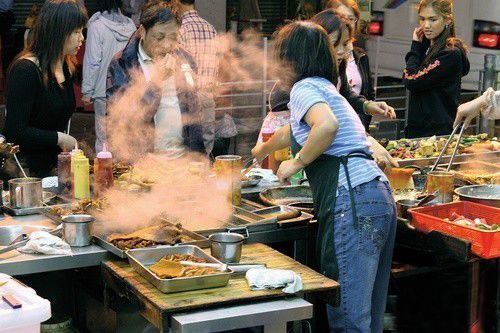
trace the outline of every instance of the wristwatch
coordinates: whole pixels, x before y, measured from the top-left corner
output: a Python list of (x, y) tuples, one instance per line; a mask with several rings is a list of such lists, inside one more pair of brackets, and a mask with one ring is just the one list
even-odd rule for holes
[(298, 161), (303, 167), (307, 166), (307, 164), (301, 159), (300, 152), (299, 152), (295, 155), (294, 159)]

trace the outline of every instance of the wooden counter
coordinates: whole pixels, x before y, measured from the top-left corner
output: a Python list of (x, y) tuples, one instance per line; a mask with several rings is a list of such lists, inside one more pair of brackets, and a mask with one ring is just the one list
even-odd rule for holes
[[(166, 294), (161, 292), (131, 268), (127, 261), (114, 260), (103, 262), (103, 273), (107, 285), (119, 295), (123, 295), (133, 302), (138, 302), (141, 309), (141, 313), (147, 320), (160, 329), (167, 329), (169, 316), (175, 312), (186, 311), (223, 305), (264, 300), (289, 296), (280, 290), (251, 291), (243, 274), (230, 279), (226, 287), (208, 289)], [(301, 276), (304, 288), (300, 293), (305, 294), (321, 292), (323, 296), (334, 297), (339, 287), (338, 283), (328, 278), (263, 244), (251, 244), (243, 246), (241, 262), (256, 263), (266, 263), (268, 268), (285, 269), (292, 270)]]

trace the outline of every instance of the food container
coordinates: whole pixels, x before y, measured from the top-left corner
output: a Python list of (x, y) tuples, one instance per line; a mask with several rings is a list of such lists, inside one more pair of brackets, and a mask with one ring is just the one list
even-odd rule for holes
[(62, 217), (63, 225), (63, 236), (65, 240), (70, 246), (75, 247), (81, 247), (90, 245), (92, 237), (92, 227), (95, 220), (93, 216), (89, 215), (68, 215)]
[(457, 238), (469, 241), (472, 243), (471, 249), (473, 253), (482, 258), (489, 259), (500, 257), (500, 231), (487, 230), (483, 230), (446, 221), (445, 218), (449, 218), (453, 213), (472, 219), (478, 218), (485, 219), (489, 225), (500, 222), (500, 209), (466, 201), (460, 202), (451, 203), (411, 209), (413, 224), (416, 228), (425, 232), (437, 231)]
[(22, 304), (21, 308), (14, 309), (2, 301), (0, 307), (0, 332), (5, 333), (40, 333), (41, 323), (47, 320), (51, 317), (51, 305), (50, 301), (38, 296), (35, 290), (29, 287), (15, 279), (5, 274), (0, 274), (0, 295), (9, 294), (13, 296)]
[(500, 208), (500, 185), (474, 185), (472, 186), (465, 186), (457, 188), (454, 192), (459, 196), (460, 200), (465, 201), (469, 201), (489, 206)]
[(27, 177), (29, 178), (15, 178), (8, 181), (9, 185), (10, 203), (10, 207), (15, 208), (31, 208), (43, 206), (42, 205), (43, 192), (42, 187), (42, 180), (39, 178)]
[(240, 261), (243, 242), (246, 239), (243, 235), (235, 233), (225, 232), (218, 233), (212, 234), (208, 237), (211, 242), (211, 255), (217, 259), (225, 263), (237, 263)]
[(161, 279), (152, 272), (149, 267), (157, 262), (166, 255), (179, 254), (189, 254), (203, 259), (209, 263), (215, 263), (222, 264), (221, 262), (206, 253), (198, 247), (191, 245), (183, 245), (179, 246), (164, 246), (152, 248), (134, 249), (125, 252), (133, 269), (137, 271), (142, 276), (162, 292), (165, 293), (170, 293), (210, 288), (226, 286), (232, 273), (232, 270), (222, 271), (220, 273), (201, 276), (174, 278), (170, 279)]
[(416, 170), (413, 168), (393, 168), (386, 171), (387, 177), (389, 181), (392, 188), (396, 190), (403, 189), (411, 189), (415, 187), (413, 179), (413, 174)]
[[(201, 248), (207, 248), (210, 246), (208, 238), (196, 233), (183, 228), (182, 231), (182, 238), (180, 243), (174, 245), (172, 246), (194, 245)], [(117, 247), (113, 244), (107, 240), (109, 235), (94, 235), (94, 240), (96, 244), (100, 246), (106, 250), (119, 257), (125, 259), (127, 258), (126, 251), (128, 250), (123, 250)], [(162, 247), (167, 245), (158, 245), (156, 246), (147, 247), (149, 248)]]
[(427, 174), (426, 193), (434, 193), (437, 191), (439, 192), (436, 198), (433, 202), (438, 203), (448, 203), (453, 201), (454, 185), (454, 173), (450, 172), (440, 171), (434, 171)]
[(403, 219), (411, 220), (411, 215), (408, 211), (409, 209), (417, 207), (418, 203), (420, 202), (419, 200), (407, 199), (401, 199), (396, 202), (397, 209), (397, 213), (398, 217), (405, 218)]
[(218, 180), (217, 179), (218, 186), (222, 189), (229, 189), (230, 195), (229, 201), (234, 205), (238, 206), (241, 205), (241, 187), (242, 189), (241, 178), (242, 160), (241, 156), (233, 155), (223, 155), (215, 157), (214, 167)]

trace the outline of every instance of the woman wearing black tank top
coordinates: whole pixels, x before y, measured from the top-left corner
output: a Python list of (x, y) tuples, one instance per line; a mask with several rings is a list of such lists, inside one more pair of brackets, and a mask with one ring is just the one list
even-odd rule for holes
[(82, 31), (88, 19), (86, 9), (78, 0), (48, 0), (44, 4), (33, 28), (33, 37), (26, 50), (19, 54), (8, 71), (6, 101), (7, 114), (4, 132), (8, 141), (20, 145), (22, 162), (28, 168), (30, 176), (45, 177), (51, 175), (56, 166), (58, 153), (62, 150), (68, 151), (74, 148), (76, 141), (73, 137), (65, 133), (69, 120), (75, 109), (75, 98), (73, 88), (73, 74), (75, 73), (76, 55), (83, 41)]

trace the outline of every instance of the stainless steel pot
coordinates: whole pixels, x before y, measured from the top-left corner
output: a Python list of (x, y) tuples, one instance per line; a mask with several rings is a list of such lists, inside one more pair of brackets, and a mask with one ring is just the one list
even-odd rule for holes
[(402, 218), (409, 220), (411, 220), (411, 215), (408, 211), (409, 209), (417, 207), (417, 206), (420, 201), (421, 200), (405, 199), (401, 199), (396, 202), (397, 210), (397, 215)]
[(212, 234), (208, 237), (211, 242), (211, 255), (217, 259), (224, 263), (238, 263), (241, 258), (242, 245), (245, 238), (243, 235), (235, 233), (223, 232)]
[(43, 206), (42, 205), (43, 192), (42, 187), (42, 180), (39, 178), (27, 177), (29, 178), (15, 178), (8, 181), (9, 185), (10, 203), (11, 208), (31, 208)]
[(89, 215), (85, 215), (68, 215), (62, 217), (63, 225), (63, 236), (65, 240), (70, 246), (77, 247), (81, 247), (90, 245), (92, 236), (92, 231), (93, 223), (95, 220), (93, 216)]

